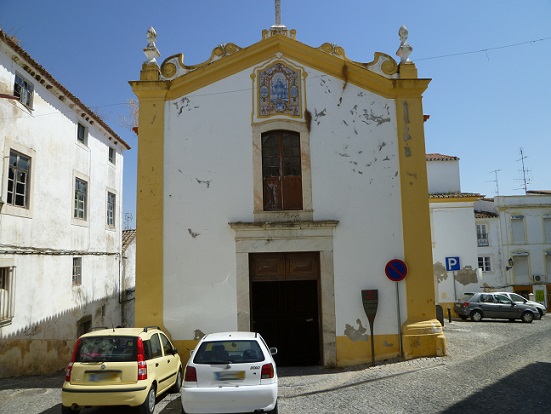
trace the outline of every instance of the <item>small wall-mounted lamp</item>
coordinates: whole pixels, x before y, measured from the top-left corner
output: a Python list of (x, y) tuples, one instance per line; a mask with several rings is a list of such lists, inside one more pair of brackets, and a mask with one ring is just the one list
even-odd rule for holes
[(513, 268), (514, 264), (514, 260), (511, 258), (509, 258), (508, 261), (508, 266), (506, 266), (506, 271), (511, 270), (509, 269)]

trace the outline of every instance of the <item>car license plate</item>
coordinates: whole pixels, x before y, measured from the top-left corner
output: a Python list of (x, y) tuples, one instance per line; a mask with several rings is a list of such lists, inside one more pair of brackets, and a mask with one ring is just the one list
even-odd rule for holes
[(215, 373), (215, 376), (216, 380), (220, 381), (237, 380), (244, 380), (245, 378), (245, 371), (220, 371)]
[(88, 381), (92, 382), (107, 381), (120, 381), (120, 377), (119, 372), (101, 372), (95, 373), (87, 373)]

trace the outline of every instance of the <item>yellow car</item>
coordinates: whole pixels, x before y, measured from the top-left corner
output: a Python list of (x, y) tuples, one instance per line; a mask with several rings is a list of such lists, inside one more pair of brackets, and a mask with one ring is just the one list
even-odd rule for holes
[(165, 334), (157, 327), (146, 327), (144, 328), (116, 328), (95, 330), (81, 336), (75, 345), (71, 361), (67, 368), (65, 381), (62, 387), (62, 414), (74, 414), (86, 407), (109, 406), (129, 406), (137, 408), (139, 413), (152, 414), (155, 408), (156, 397), (168, 390), (175, 393), (180, 391), (183, 374), (182, 364), (176, 349)]

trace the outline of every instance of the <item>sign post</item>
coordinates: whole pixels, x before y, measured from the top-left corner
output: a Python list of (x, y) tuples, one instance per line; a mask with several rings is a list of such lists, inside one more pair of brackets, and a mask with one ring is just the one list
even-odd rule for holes
[(385, 273), (388, 278), (392, 281), (396, 282), (396, 291), (397, 313), (399, 340), (399, 354), (401, 358), (403, 352), (402, 347), (401, 319), (400, 314), (400, 308), (399, 287), (398, 283), (406, 277), (408, 269), (406, 263), (403, 261), (398, 259), (394, 259), (389, 261), (385, 267)]
[(370, 323), (371, 341), (372, 363), (375, 364), (374, 339), (374, 320), (377, 312), (378, 302), (378, 290), (362, 290), (362, 300), (364, 309)]

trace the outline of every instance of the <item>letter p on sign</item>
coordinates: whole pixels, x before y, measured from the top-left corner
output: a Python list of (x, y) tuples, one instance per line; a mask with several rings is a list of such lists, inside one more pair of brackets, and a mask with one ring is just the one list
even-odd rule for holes
[(460, 269), (460, 262), (459, 257), (446, 257), (446, 270), (449, 271), (459, 271)]

